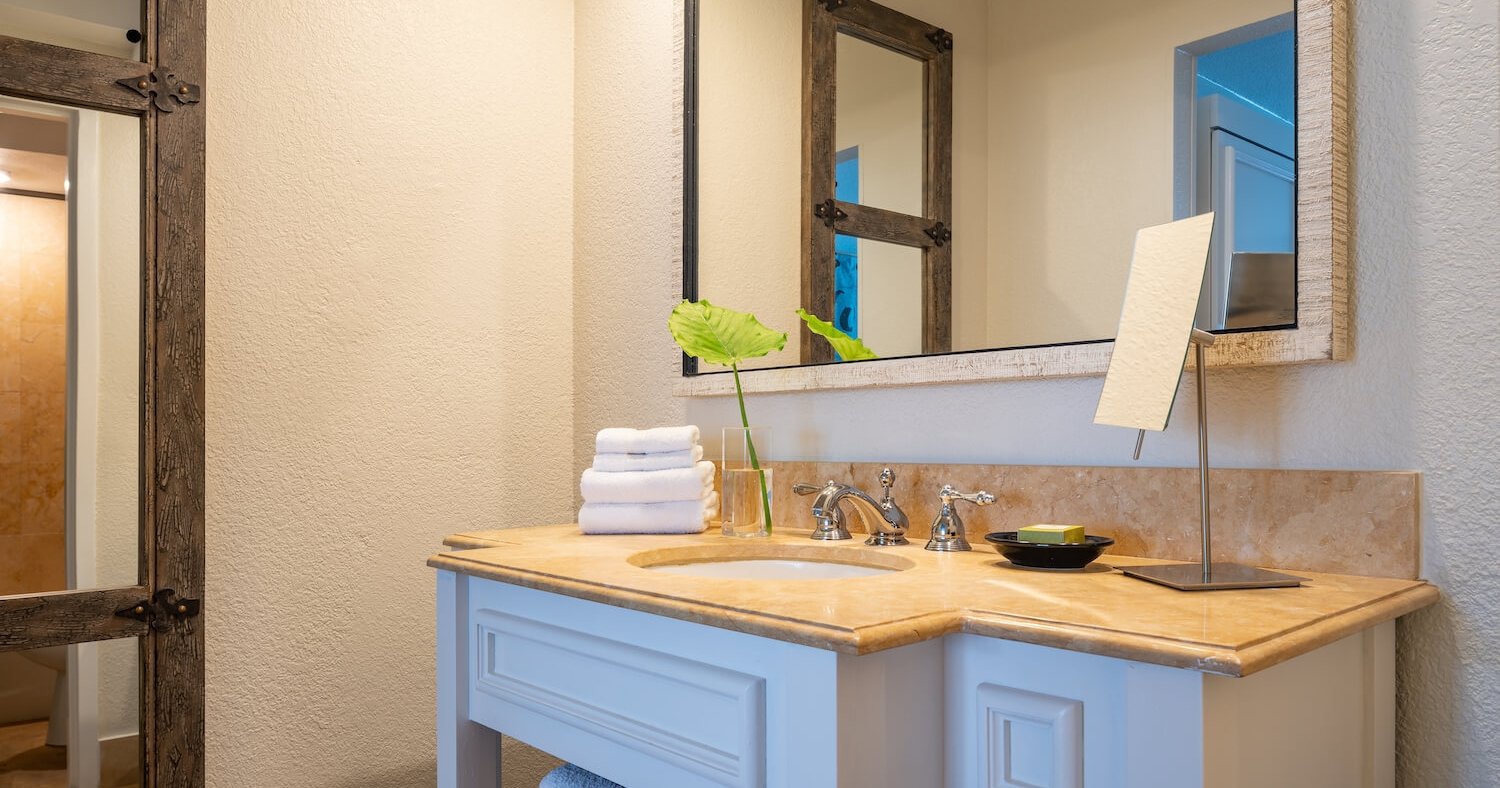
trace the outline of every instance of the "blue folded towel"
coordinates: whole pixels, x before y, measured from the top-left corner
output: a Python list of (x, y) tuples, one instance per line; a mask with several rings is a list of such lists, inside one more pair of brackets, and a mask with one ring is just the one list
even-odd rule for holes
[(625, 788), (620, 785), (571, 764), (565, 764), (548, 773), (539, 783), (538, 788)]

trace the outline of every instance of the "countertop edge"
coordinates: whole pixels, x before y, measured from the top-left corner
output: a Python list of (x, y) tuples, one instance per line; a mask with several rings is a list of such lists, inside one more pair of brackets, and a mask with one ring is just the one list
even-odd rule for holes
[[(1433, 604), (1441, 596), (1436, 587), (1423, 581), (1346, 612), (1321, 619), (1297, 629), (1239, 649), (1086, 626), (1009, 616), (999, 612), (949, 609), (872, 626), (851, 629), (817, 625), (743, 609), (644, 593), (464, 559), (462, 551), (434, 554), (426, 563), (431, 567), (675, 619), (851, 655), (872, 653), (960, 632), (1231, 677), (1246, 677), (1358, 632)], [(506, 544), (486, 542), (475, 547), (491, 547)]]
[(1241, 672), (1235, 675), (1248, 675), (1266, 669), (1344, 638), (1436, 603), (1441, 595), (1437, 587), (1424, 580), (1418, 580), (1414, 586), (1400, 590), (1343, 614), (1327, 617), (1277, 637), (1253, 644), (1238, 650)]
[(445, 570), (670, 618), (852, 655), (869, 653), (938, 637), (960, 629), (961, 621), (956, 611), (943, 611), (875, 626), (852, 629), (824, 626), (698, 601), (688, 601), (505, 567), (465, 560), (459, 552), (435, 554), (426, 561), (429, 567)]

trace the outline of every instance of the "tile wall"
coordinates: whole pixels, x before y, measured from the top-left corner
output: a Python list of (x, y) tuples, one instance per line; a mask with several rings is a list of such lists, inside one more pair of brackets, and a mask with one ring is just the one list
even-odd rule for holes
[(0, 193), (0, 595), (66, 589), (66, 527), (64, 502), (67, 408), (67, 204), (63, 201)]

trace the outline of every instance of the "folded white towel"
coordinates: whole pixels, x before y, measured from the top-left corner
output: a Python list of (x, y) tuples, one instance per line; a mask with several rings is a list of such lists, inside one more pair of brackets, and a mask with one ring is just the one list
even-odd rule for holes
[(545, 775), (539, 784), (537, 788), (623, 788), (625, 787), (569, 763), (558, 767)]
[(713, 462), (701, 461), (688, 468), (622, 473), (601, 472), (591, 468), (584, 471), (581, 478), (580, 488), (584, 501), (591, 503), (651, 503), (675, 501), (691, 501), (701, 499), (712, 489), (714, 466)]
[(703, 459), (703, 450), (701, 446), (695, 446), (690, 450), (672, 452), (619, 454), (621, 453), (598, 454), (593, 458), (592, 470), (603, 472), (624, 472), (662, 470), (682, 468), (690, 468)]
[(658, 453), (690, 450), (699, 443), (700, 434), (697, 426), (688, 425), (677, 427), (664, 427), (642, 430), (623, 428), (610, 428), (599, 431), (596, 436), (596, 452), (601, 454), (614, 453)]
[(579, 512), (580, 530), (586, 534), (614, 534), (647, 533), (675, 534), (698, 533), (705, 530), (709, 521), (718, 516), (719, 497), (717, 493), (710, 492), (700, 500), (659, 503), (584, 503)]

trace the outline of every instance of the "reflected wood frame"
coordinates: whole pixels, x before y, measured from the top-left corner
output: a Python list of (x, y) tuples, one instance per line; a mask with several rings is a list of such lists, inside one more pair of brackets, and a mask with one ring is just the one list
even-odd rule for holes
[[(1293, 329), (1239, 332), (1222, 335), (1206, 354), (1209, 366), (1251, 366), (1345, 360), (1350, 356), (1349, 301), (1349, 198), (1348, 19), (1347, 0), (1296, 0), (1297, 64), (1297, 326)], [(951, 353), (942, 355), (741, 371), (741, 382), (746, 392), (794, 391), (1103, 375), (1107, 370), (1113, 342)], [(673, 386), (678, 396), (721, 396), (735, 392), (728, 375), (697, 375), (686, 373)], [(684, 248), (686, 276), (692, 277), (697, 265), (695, 248)], [(688, 158), (685, 178), (693, 189), (696, 170)], [(688, 212), (684, 222), (696, 223), (696, 212)], [(696, 67), (691, 59), (686, 65), (689, 73)]]
[[(952, 257), (952, 34), (869, 0), (803, 0), (801, 282), (801, 305), (820, 317), (833, 321), (835, 306), (835, 234), (840, 234), (922, 249), (922, 352), (939, 353), (951, 351)], [(897, 52), (923, 63), (923, 216), (917, 216), (835, 200), (837, 35), (842, 33)], [(832, 348), (801, 325), (800, 359), (803, 364), (834, 362)]]
[(201, 616), (157, 621), (157, 626), (115, 614), (167, 587), (179, 598), (204, 598), (204, 363), (205, 110), (203, 102), (206, 71), (206, 0), (142, 0), (142, 61), (128, 60), (0, 35), (0, 94), (136, 116), (142, 119), (141, 395), (140, 582), (130, 587), (13, 596), (0, 599), (0, 652), (134, 636), (140, 638), (142, 786), (199, 786), (204, 784), (204, 636)]

